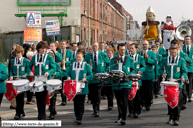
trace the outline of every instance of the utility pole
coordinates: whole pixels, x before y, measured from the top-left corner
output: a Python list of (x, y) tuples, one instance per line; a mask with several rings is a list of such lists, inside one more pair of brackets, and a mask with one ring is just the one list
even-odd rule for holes
[(103, 25), (103, 0), (102, 1), (102, 43), (104, 39), (104, 38)]

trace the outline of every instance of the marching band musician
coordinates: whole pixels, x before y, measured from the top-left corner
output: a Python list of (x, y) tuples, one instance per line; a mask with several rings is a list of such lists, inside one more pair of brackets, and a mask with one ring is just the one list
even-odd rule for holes
[(153, 89), (155, 96), (155, 98), (158, 98), (158, 94), (160, 90), (160, 73), (159, 75), (160, 64), (163, 58), (162, 57), (159, 53), (158, 55), (158, 47), (156, 45), (152, 45), (151, 48), (153, 52), (154, 52), (156, 56), (155, 67), (155, 81), (153, 85)]
[(164, 48), (160, 46), (160, 43), (158, 39), (157, 41), (156, 39), (155, 44), (158, 48), (158, 53), (163, 57), (165, 53), (166, 52)]
[[(192, 93), (192, 89), (193, 85), (192, 87), (193, 75), (193, 62), (187, 62), (187, 66), (188, 74), (189, 84), (187, 84), (186, 88), (188, 95), (187, 93), (188, 97), (188, 101), (191, 102)], [(185, 44), (182, 49), (184, 53), (186, 53), (191, 60), (193, 59), (193, 46), (191, 45), (192, 41), (190, 36), (186, 35), (188, 36), (185, 36)]]
[[(1, 104), (3, 97), (4, 94), (7, 90), (5, 83), (5, 81), (8, 77), (8, 73), (7, 66), (3, 64), (0, 62), (0, 107), (1, 105)], [(1, 122), (1, 118), (0, 116), (0, 120)]]
[(62, 61), (63, 61), (63, 59), (61, 53), (60, 53), (56, 50), (58, 46), (59, 45), (55, 42), (51, 42), (50, 45), (50, 49), (53, 50), (53, 51), (55, 55), (55, 59), (56, 57), (57, 63), (58, 63)]
[[(111, 86), (109, 87), (103, 87), (103, 88), (105, 92), (106, 97), (107, 95), (108, 105), (108, 110), (112, 110), (113, 106), (113, 102), (114, 94)], [(114, 53), (114, 52), (113, 48), (109, 48), (108, 50), (107, 48), (107, 55), (110, 61), (113, 57)], [(106, 72), (109, 73), (109, 66), (106, 66)], [(112, 83), (110, 82), (105, 82), (105, 84), (109, 85)]]
[[(77, 94), (74, 98), (73, 100), (74, 102), (74, 108), (76, 119), (75, 123), (76, 122), (79, 125), (81, 125), (82, 121), (83, 113), (84, 115), (84, 110), (85, 96), (89, 93), (88, 86), (88, 81), (92, 79), (90, 78), (93, 78), (93, 74), (90, 65), (83, 61), (83, 59), (85, 55), (85, 51), (79, 50), (78, 50), (76, 54), (76, 61), (70, 66), (69, 71), (67, 77), (68, 80), (77, 80), (85, 83), (85, 88), (83, 89), (81, 94)], [(75, 71), (79, 69), (79, 72)]]
[[(53, 79), (61, 79), (62, 72), (59, 64), (55, 53), (53, 52), (55, 51), (51, 51), (47, 54), (50, 55), (53, 57), (53, 58), (55, 62), (56, 67), (56, 71), (53, 75)], [(50, 104), (49, 108), (50, 114), (49, 118), (51, 119), (55, 119), (54, 118), (57, 113), (56, 110), (56, 102), (57, 94), (55, 93), (52, 97), (51, 99), (50, 97)]]
[[(11, 60), (9, 75), (10, 73), (10, 80), (15, 80), (20, 78), (21, 79), (26, 79), (26, 77), (30, 71), (29, 69), (28, 71), (28, 68), (30, 61), (27, 59), (23, 57), (22, 57), (24, 53), (24, 50), (22, 46), (17, 46), (14, 52), (15, 52), (16, 57), (14, 57), (16, 58)], [(16, 97), (16, 113), (14, 119), (19, 120), (17, 119), (21, 119), (20, 118), (25, 116), (24, 107), (24, 93), (26, 92), (23, 92), (19, 94)]]
[[(115, 87), (112, 87), (112, 88), (114, 91), (115, 97), (117, 101), (118, 111), (118, 120), (114, 122), (117, 123), (121, 123), (123, 125), (127, 124), (126, 123), (127, 108), (128, 102), (128, 91), (129, 87), (130, 89), (132, 88), (131, 83), (132, 82), (125, 81), (121, 81), (119, 85)], [(135, 73), (135, 67), (134, 69), (133, 59), (130, 57), (125, 55), (125, 52), (126, 48), (125, 44), (121, 43), (122, 44), (118, 44), (118, 47), (117, 45), (119, 55), (118, 57), (122, 59), (118, 62), (116, 62), (111, 59), (110, 64), (110, 68), (111, 72), (112, 70), (116, 70), (120, 69), (118, 67), (120, 66), (114, 64), (118, 63), (116, 64), (122, 63), (122, 71), (127, 75), (131, 75), (129, 74)], [(112, 83), (113, 85), (117, 85), (117, 82), (116, 84), (114, 80)], [(111, 65), (114, 65), (113, 67)], [(116, 55), (115, 57), (117, 57)]]
[[(54, 74), (56, 72), (56, 68), (55, 63), (53, 59), (54, 58), (47, 54), (46, 53), (46, 52), (48, 45), (42, 41), (37, 44), (37, 50), (39, 54), (37, 54), (34, 56), (33, 56), (31, 61), (29, 65), (29, 67), (31, 70), (34, 65), (35, 75), (36, 76), (42, 76), (42, 75), (50, 79), (50, 76)], [(40, 92), (36, 92), (36, 97), (38, 112), (38, 120), (42, 120), (46, 119), (46, 111), (45, 113), (46, 107), (46, 99), (47, 93), (46, 86), (44, 86), (44, 91)], [(34, 73), (30, 72), (30, 76), (33, 76), (33, 74)], [(38, 63), (41, 62), (43, 63)]]
[(141, 100), (142, 106), (145, 106), (146, 110), (150, 110), (151, 104), (153, 100), (152, 88), (153, 86), (153, 81), (155, 78), (155, 74), (154, 70), (155, 66), (156, 56), (152, 51), (148, 50), (149, 46), (149, 42), (145, 40), (143, 42), (143, 49), (141, 53), (141, 54), (144, 58), (145, 59), (146, 69), (143, 74), (142, 77), (142, 84), (140, 92), (141, 94)]
[[(93, 52), (88, 53), (85, 57), (85, 61), (89, 64), (91, 65), (91, 68), (94, 76), (97, 73), (105, 73), (105, 66), (109, 64), (110, 60), (108, 58), (106, 54), (100, 51), (99, 50), (99, 44), (98, 42), (94, 42), (93, 44), (92, 42), (92, 46)], [(93, 107), (93, 111), (94, 111), (93, 115), (96, 117), (99, 117), (100, 105), (101, 95), (101, 91), (102, 87), (97, 86), (101, 84), (101, 82), (93, 79), (92, 78), (89, 82), (89, 91), (91, 96), (91, 100)]]
[[(163, 60), (160, 67), (160, 73), (164, 79), (165, 77), (168, 82), (168, 80), (170, 81), (172, 77), (174, 81), (176, 79), (179, 84), (179, 96), (178, 105), (174, 108), (172, 109), (168, 104), (168, 108), (170, 117), (168, 122), (166, 123), (171, 124), (172, 124), (174, 120), (174, 125), (179, 125), (179, 119), (181, 110), (182, 102), (182, 91), (183, 81), (184, 81), (187, 74), (186, 62), (182, 57), (178, 56), (178, 50), (177, 46), (171, 46), (169, 50), (170, 52), (170, 56), (167, 57), (163, 59)], [(164, 66), (166, 71), (164, 73)], [(172, 66), (170, 64), (176, 65), (171, 67)], [(170, 71), (174, 70), (173, 71), (173, 72)], [(173, 73), (173, 77), (172, 75)]]
[(73, 58), (76, 58), (77, 48), (77, 43), (72, 43), (72, 46)]
[[(59, 52), (58, 53), (62, 54), (63, 59), (61, 67), (62, 71), (63, 70), (62, 73), (62, 91), (63, 89), (63, 81), (67, 79), (66, 77), (68, 73), (70, 64), (71, 64), (71, 60), (73, 59), (73, 54), (71, 50), (67, 49), (66, 48), (66, 40), (62, 40), (60, 44), (61, 45), (61, 49), (57, 51)], [(62, 106), (66, 105), (67, 101), (66, 103), (66, 97), (61, 90), (61, 95), (62, 101), (61, 105), (64, 105)], [(65, 69), (62, 68), (64, 67), (63, 65), (65, 64)]]
[[(133, 59), (134, 66), (136, 70), (137, 74), (138, 74), (142, 75), (145, 70), (146, 67), (144, 58), (141, 55), (137, 54), (137, 48), (136, 44), (132, 43), (131, 45), (130, 43), (130, 53), (131, 51), (130, 57), (134, 58)], [(128, 117), (131, 117), (133, 113), (134, 118), (138, 118), (138, 114), (142, 113), (141, 112), (141, 104), (140, 91), (140, 87), (138, 87), (139, 89), (137, 91), (135, 98), (132, 100), (130, 101), (129, 99), (128, 102), (129, 113)], [(140, 80), (138, 83), (139, 86), (142, 86), (142, 84)]]
[(105, 49), (105, 42), (100, 42), (99, 44), (99, 48), (101, 52), (103, 52), (107, 54), (107, 51)]

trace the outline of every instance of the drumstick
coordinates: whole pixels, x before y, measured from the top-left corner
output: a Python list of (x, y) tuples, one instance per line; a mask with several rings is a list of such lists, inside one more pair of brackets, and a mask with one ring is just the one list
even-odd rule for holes
[[(166, 73), (165, 66), (164, 67), (164, 75)], [(162, 81), (165, 81), (165, 78), (163, 78)]]

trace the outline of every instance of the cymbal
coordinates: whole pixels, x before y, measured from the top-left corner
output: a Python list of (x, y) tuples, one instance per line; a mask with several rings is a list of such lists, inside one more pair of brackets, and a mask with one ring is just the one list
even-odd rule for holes
[(115, 57), (111, 60), (115, 61), (119, 61), (123, 59), (122, 58), (116, 57)]

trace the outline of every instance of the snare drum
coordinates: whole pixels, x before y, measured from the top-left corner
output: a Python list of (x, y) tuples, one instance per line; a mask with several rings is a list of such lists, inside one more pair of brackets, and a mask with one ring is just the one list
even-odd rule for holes
[(23, 91), (21, 92), (25, 91), (29, 91), (30, 90), (29, 86), (29, 82), (30, 83), (28, 79), (19, 79), (21, 80), (16, 80), (13, 84), (13, 88), (18, 91)]
[(109, 74), (113, 77), (111, 78), (115, 81), (119, 80), (122, 81), (125, 77), (125, 73), (123, 71), (117, 70), (112, 70), (112, 72), (111, 70)]
[(143, 77), (139, 74), (131, 74), (128, 76), (129, 78), (130, 79), (133, 81), (138, 81)]
[(110, 75), (107, 73), (96, 73), (94, 77), (94, 79), (95, 79), (99, 81), (106, 81), (109, 77), (110, 79)]
[(58, 79), (50, 79), (52, 80), (48, 80), (46, 83), (47, 85), (47, 89), (49, 92), (53, 90), (57, 90), (61, 89), (62, 83), (62, 81)]
[(32, 92), (40, 92), (44, 91), (44, 89), (43, 82), (41, 81), (33, 81), (35, 82), (31, 82), (29, 85), (31, 93)]
[(179, 87), (179, 83), (170, 81), (163, 81), (160, 83), (161, 87), (161, 95), (165, 94), (164, 93), (164, 85), (173, 86), (174, 86), (178, 85)]

